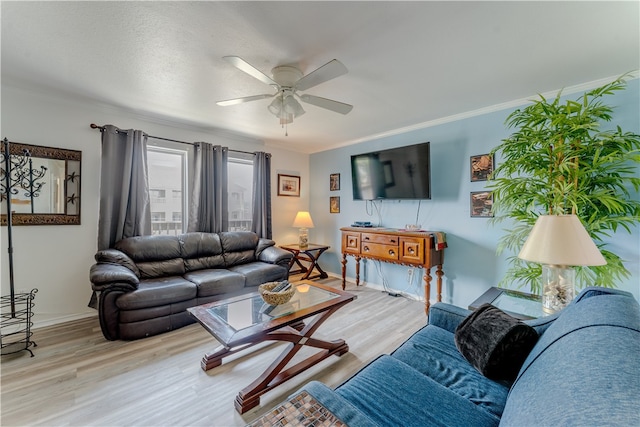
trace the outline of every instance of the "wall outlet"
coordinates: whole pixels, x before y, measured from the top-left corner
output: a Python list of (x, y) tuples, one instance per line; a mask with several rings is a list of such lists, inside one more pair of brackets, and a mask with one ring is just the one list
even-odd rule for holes
[(415, 271), (416, 270), (412, 267), (411, 266), (408, 270), (407, 274), (408, 274), (407, 278), (408, 282), (410, 285), (412, 284)]

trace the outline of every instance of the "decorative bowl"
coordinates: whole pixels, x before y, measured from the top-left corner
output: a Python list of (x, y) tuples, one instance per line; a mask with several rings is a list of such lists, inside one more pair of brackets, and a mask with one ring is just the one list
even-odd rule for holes
[(259, 285), (258, 291), (265, 302), (271, 305), (279, 305), (287, 303), (291, 299), (295, 292), (295, 288), (292, 284), (289, 289), (285, 291), (275, 292), (271, 292), (271, 289), (275, 288), (280, 282), (269, 282)]

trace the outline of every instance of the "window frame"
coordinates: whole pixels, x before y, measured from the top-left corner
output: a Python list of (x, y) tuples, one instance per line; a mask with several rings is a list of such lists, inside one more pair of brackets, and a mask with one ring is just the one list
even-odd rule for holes
[[(193, 156), (194, 149), (193, 146), (188, 146), (181, 144), (168, 141), (155, 141), (147, 143), (147, 152), (152, 151), (159, 153), (163, 153), (177, 155), (181, 158), (182, 171), (181, 182), (181, 190), (183, 195), (182, 200), (182, 228), (181, 234), (187, 232), (189, 214), (188, 207), (190, 203), (189, 184), (191, 181), (193, 174), (190, 160)], [(150, 181), (150, 188), (158, 186), (153, 186)], [(173, 197), (173, 193), (170, 195)]]

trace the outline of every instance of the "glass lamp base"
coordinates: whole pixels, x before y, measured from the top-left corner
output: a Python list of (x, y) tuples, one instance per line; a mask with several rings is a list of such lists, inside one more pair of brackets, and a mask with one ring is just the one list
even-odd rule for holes
[(543, 311), (550, 313), (555, 313), (568, 305), (572, 301), (575, 296), (575, 270), (571, 267), (552, 265), (542, 265), (542, 280), (543, 286), (542, 301)]
[(299, 239), (299, 247), (302, 248), (307, 248), (308, 246), (308, 236), (307, 229), (305, 228), (300, 228)]

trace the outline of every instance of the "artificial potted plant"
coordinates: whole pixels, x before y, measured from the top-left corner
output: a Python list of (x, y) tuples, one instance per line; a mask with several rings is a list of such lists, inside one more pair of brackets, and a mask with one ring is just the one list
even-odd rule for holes
[[(603, 98), (626, 88), (625, 76), (585, 93), (577, 99), (562, 101), (560, 92), (552, 101), (541, 96), (526, 107), (515, 111), (508, 116), (505, 124), (515, 132), (491, 151), (500, 160), (488, 183), (494, 197), (494, 223), (508, 221), (506, 233), (498, 242), (498, 254), (508, 250), (517, 255), (539, 215), (576, 214), (607, 261), (607, 265), (592, 267), (578, 267), (576, 279), (578, 286), (596, 285), (614, 288), (619, 280), (631, 276), (620, 257), (607, 248), (605, 239), (621, 229), (631, 232), (631, 228), (638, 224), (640, 213), (638, 165), (640, 161), (640, 135), (624, 131), (617, 125), (603, 130), (600, 126), (613, 120), (613, 108), (605, 104)], [(528, 285), (535, 294), (541, 291), (541, 265), (522, 261), (514, 255), (509, 258), (509, 267), (499, 286), (506, 286), (515, 283), (520, 287)]]

